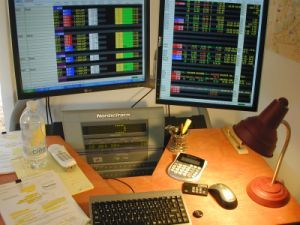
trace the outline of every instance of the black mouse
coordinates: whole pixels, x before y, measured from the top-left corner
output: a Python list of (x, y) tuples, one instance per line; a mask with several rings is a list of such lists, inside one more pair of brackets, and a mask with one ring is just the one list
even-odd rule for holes
[(232, 209), (236, 208), (238, 203), (237, 200), (237, 199), (234, 193), (229, 187), (224, 184), (220, 183), (216, 183), (218, 184), (214, 184), (209, 187), (209, 192), (222, 207), (226, 209)]

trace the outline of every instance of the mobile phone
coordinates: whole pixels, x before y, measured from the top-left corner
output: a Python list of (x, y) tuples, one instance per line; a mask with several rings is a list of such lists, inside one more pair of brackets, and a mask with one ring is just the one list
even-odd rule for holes
[(77, 165), (76, 161), (74, 159), (67, 151), (63, 145), (57, 144), (53, 144), (48, 147), (48, 151), (53, 157), (57, 162), (59, 165), (65, 169), (71, 168)]

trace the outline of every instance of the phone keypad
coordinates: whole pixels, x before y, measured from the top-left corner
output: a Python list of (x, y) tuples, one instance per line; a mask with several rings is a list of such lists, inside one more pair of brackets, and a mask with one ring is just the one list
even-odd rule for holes
[(63, 152), (59, 152), (57, 155), (59, 159), (63, 161), (67, 161), (67, 160), (71, 159), (70, 155), (66, 154), (68, 153)]

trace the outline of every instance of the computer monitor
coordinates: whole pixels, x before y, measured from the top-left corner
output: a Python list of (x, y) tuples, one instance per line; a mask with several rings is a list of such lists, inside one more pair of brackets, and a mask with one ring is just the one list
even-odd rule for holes
[(149, 44), (149, 0), (72, 0), (68, 1), (60, 0), (9, 0), (9, 10), (16, 79), (18, 98), (24, 99), (77, 93), (141, 86), (147, 86), (149, 75), (149, 62), (148, 58)]
[(262, 64), (268, 6), (268, 0), (161, 0), (158, 61), (157, 67), (156, 98), (157, 103), (180, 105), (185, 105), (253, 111), (257, 110)]

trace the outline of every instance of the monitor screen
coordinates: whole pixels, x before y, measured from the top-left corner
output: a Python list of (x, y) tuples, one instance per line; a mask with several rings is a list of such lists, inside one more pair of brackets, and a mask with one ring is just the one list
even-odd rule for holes
[(261, 74), (264, 43), (268, 8), (268, 0), (162, 0), (161, 4), (159, 45), (156, 90), (156, 99), (157, 103), (233, 109), (251, 111), (257, 110), (258, 98)]
[(11, 30), (18, 98), (24, 99), (94, 91), (129, 87), (146, 86), (149, 75), (149, 62), (148, 58), (149, 44), (149, 0), (72, 0), (68, 1), (60, 0), (9, 0), (9, 6)]

